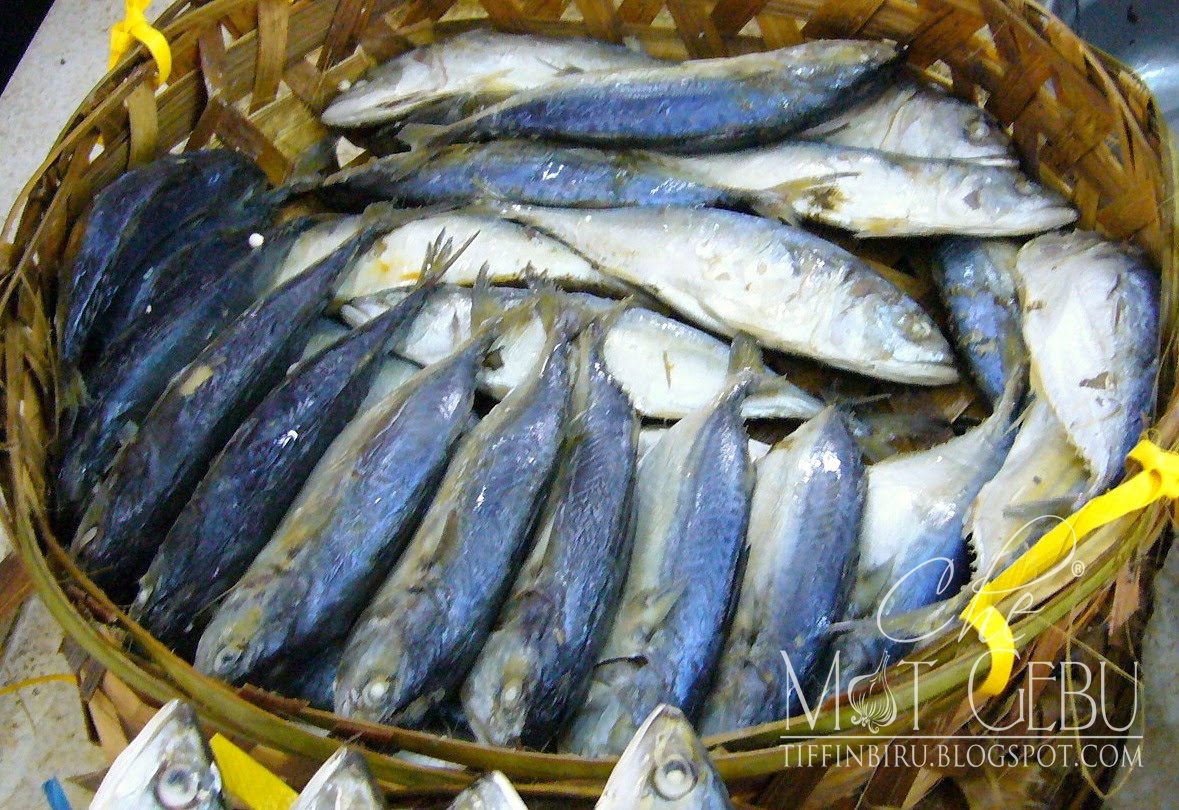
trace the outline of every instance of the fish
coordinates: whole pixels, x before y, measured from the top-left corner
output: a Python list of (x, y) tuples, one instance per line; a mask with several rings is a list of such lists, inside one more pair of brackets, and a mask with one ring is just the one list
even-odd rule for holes
[(383, 793), (374, 778), (363, 756), (356, 750), (343, 745), (312, 775), (289, 810), (383, 810), (387, 807)]
[(199, 670), (237, 684), (251, 678), (256, 684), (297, 665), (305, 650), (317, 649), (343, 637), (398, 560), (439, 483), (447, 463), (468, 426), (474, 400), (476, 370), (494, 341), (495, 331), (487, 328), (466, 342), (452, 356), (428, 367), (366, 412), (339, 435), (312, 472), (277, 529), (218, 606), (198, 645), (195, 663)]
[(456, 145), (389, 156), (338, 172), (324, 181), (323, 192), (348, 204), (390, 200), (404, 205), (467, 204), (483, 200), (578, 208), (603, 208), (637, 206), (693, 206), (740, 207), (746, 204), (740, 195), (700, 181), (664, 160), (638, 152), (607, 151), (518, 140)]
[(865, 494), (864, 467), (860, 452), (839, 411), (831, 406), (776, 444), (757, 464), (748, 536), (750, 550), (734, 618), (717, 667), (713, 689), (704, 704), (699, 725), (702, 735), (720, 734), (784, 718), (798, 707), (797, 691), (805, 682), (828, 641), (827, 628), (843, 616), (857, 570), (858, 538)]
[(91, 810), (221, 810), (229, 806), (223, 792), (222, 777), (198, 725), (196, 714), (190, 705), (177, 698), (165, 704), (148, 722), (112, 764), (90, 803)]
[(671, 705), (660, 705), (651, 712), (631, 739), (611, 772), (595, 810), (729, 810), (733, 807), (726, 787), (701, 741), (684, 713)]
[(1060, 420), (1091, 475), (1089, 494), (1095, 494), (1108, 487), (1123, 469), (1125, 457), (1138, 440), (1152, 409), (1159, 358), (1159, 281), (1153, 269), (1139, 255), (1092, 232), (1076, 231), (1041, 236), (1024, 245), (1017, 256), (1015, 272), (1021, 310), (1023, 339), (1028, 349), (1035, 386)]
[[(670, 428), (664, 427), (644, 427), (640, 430), (639, 439), (639, 455), (640, 463), (647, 453), (654, 448)], [(756, 462), (767, 454), (772, 449), (772, 445), (754, 439), (750, 439), (748, 448), (751, 462)]]
[(444, 120), (454, 108), (471, 110), (568, 74), (658, 64), (658, 60), (622, 46), (605, 43), (586, 38), (521, 35), (476, 29), (400, 55), (377, 67), (331, 101), (320, 118), (327, 127), (354, 128), (401, 122), (411, 117), (421, 120)]
[(663, 208), (586, 211), (514, 206), (505, 207), (505, 214), (548, 233), (590, 259), (603, 272), (648, 292), (697, 325), (730, 336), (742, 330), (769, 348), (815, 358), (827, 364), (882, 379), (926, 385), (949, 384), (957, 379), (952, 350), (929, 315), (912, 299), (849, 252), (805, 231), (759, 217), (712, 209)]
[(527, 541), (557, 461), (571, 400), (571, 341), (582, 324), (574, 313), (545, 304), (549, 340), (530, 378), (491, 410), (463, 440), (434, 494), (433, 502), (399, 562), (351, 631), (336, 678), (336, 712), (342, 716), (409, 726), (418, 725), (458, 687), (492, 629), (494, 619), (527, 552)]
[(322, 217), (313, 228), (302, 234), (293, 246), (278, 273), (271, 287), (276, 287), (289, 280), (333, 253), (350, 239), (356, 236), (368, 221), (365, 216), (358, 215)]
[(88, 401), (79, 406), (73, 419), (74, 429), (60, 438), (62, 449), (56, 475), (57, 512), (62, 524), (72, 530), (88, 496), (97, 488), (122, 444), (127, 440), (175, 375), (196, 357), (203, 347), (264, 293), (279, 273), (301, 232), (314, 225), (314, 220), (301, 218), (265, 232), (264, 243), (222, 275), (208, 279), (196, 286), (179, 288), (158, 307), (155, 318), (137, 323), (110, 346), (88, 376)]
[(866, 41), (822, 40), (762, 53), (558, 77), (534, 89), (522, 91), (463, 120), (430, 134), (423, 142), (432, 147), (456, 142), (511, 138), (547, 139), (590, 146), (635, 147), (690, 153), (731, 150), (786, 137), (832, 116), (840, 109), (877, 94), (894, 79), (902, 61), (899, 50), (890, 44)]
[(920, 159), (868, 149), (799, 141), (723, 154), (682, 158), (671, 164), (701, 179), (758, 197), (760, 211), (791, 221), (801, 218), (853, 232), (859, 238), (960, 234), (978, 236), (1009, 236), (1039, 233), (1073, 223), (1078, 213), (1063, 197), (1026, 177), (1017, 167), (982, 165), (965, 161)]
[(963, 528), (970, 507), (984, 485), (999, 471), (1015, 439), (1014, 423), (1026, 388), (1025, 373), (1014, 375), (993, 413), (974, 429), (928, 450), (892, 456), (867, 467), (865, 500), (860, 533), (856, 581), (846, 616), (853, 619), (876, 619), (868, 632), (850, 632), (836, 639), (833, 653), (838, 654), (841, 675), (868, 673), (882, 666), (881, 661), (894, 660), (919, 639), (886, 630), (884, 621), (952, 597), (970, 577)]
[(591, 324), (579, 339), (578, 369), (573, 394), (572, 413), (563, 442), (562, 456), (530, 552), (496, 624), (459, 693), (467, 721), (480, 743), (543, 750), (552, 742), (588, 688), (588, 677), (613, 616), (629, 559), (633, 528), (632, 501), (640, 417), (608, 370), (601, 354), (608, 326), (599, 321)]
[(288, 666), (276, 677), (269, 679), (269, 686), (281, 694), (295, 699), (304, 700), (314, 709), (330, 712), (334, 709), (335, 679), (339, 661), (343, 651), (343, 639), (338, 639), (314, 654), (311, 658), (300, 663), (297, 668)]
[(485, 213), (456, 211), (423, 216), (391, 230), (368, 251), (336, 289), (334, 300), (340, 304), (368, 295), (416, 281), (427, 249), (443, 232), (457, 244), (470, 243), (459, 259), (448, 270), (441, 281), (472, 287), (484, 265), (488, 265), (488, 278), (492, 284), (524, 282), (531, 274), (565, 286), (605, 291), (625, 289), (596, 270), (586, 259), (557, 240), (516, 223)]
[(833, 145), (875, 150), (918, 158), (960, 160), (989, 165), (1014, 166), (1018, 163), (1010, 138), (999, 121), (977, 105), (957, 98), (929, 84), (909, 79), (902, 79), (873, 99), (860, 103), (832, 118), (797, 135), (798, 139), (822, 141)]
[[(664, 703), (678, 707), (689, 717), (696, 716), (704, 701), (732, 614), (744, 564), (753, 479), (746, 432), (740, 417), (739, 404), (756, 382), (756, 374), (743, 367), (711, 404), (675, 423), (639, 464), (635, 489), (636, 528), (633, 552), (618, 613), (593, 673), (590, 690), (560, 745), (564, 750), (592, 758), (619, 754), (654, 707)], [(745, 366), (740, 357), (750, 349), (744, 336), (734, 351), (735, 368)]]
[[(660, 419), (679, 419), (709, 402), (724, 387), (731, 348), (724, 341), (675, 319), (633, 303), (611, 321), (602, 350), (608, 370), (643, 416)], [(424, 365), (445, 356), (470, 333), (472, 291), (454, 285), (439, 285), (397, 351)], [(481, 389), (500, 399), (525, 379), (544, 343), (545, 333), (538, 317), (521, 321), (503, 335), (497, 354), (499, 364), (480, 370)], [(821, 411), (822, 401), (780, 376), (766, 372), (761, 389), (746, 399), (741, 407), (745, 418), (808, 418)], [(341, 309), (340, 316), (351, 325), (360, 325), (397, 304), (410, 288), (393, 288), (354, 300)], [(619, 302), (587, 293), (566, 293), (565, 300), (593, 314), (601, 314), (617, 306)], [(495, 288), (490, 293), (506, 304), (525, 300), (532, 293), (519, 288)]]
[(219, 149), (190, 152), (162, 158), (123, 174), (95, 195), (78, 251), (70, 268), (59, 328), (59, 350), (62, 367), (69, 369), (82, 363), (95, 322), (103, 316), (115, 296), (134, 283), (143, 261), (179, 227), (196, 218), (238, 202), (266, 188), (265, 176), (255, 164), (237, 153)]
[(1010, 451), (1001, 468), (980, 490), (971, 507), (966, 526), (974, 559), (975, 578), (989, 580), (1001, 572), (1009, 562), (1065, 517), (1080, 508), (1087, 499), (1089, 476), (1084, 464), (1069, 440), (1062, 424), (1045, 399), (1035, 395), (1023, 414)]
[(527, 810), (526, 806), (515, 789), (505, 775), (496, 771), (482, 777), (471, 786), (458, 795), (454, 801), (448, 806), (448, 810)]
[(371, 225), (331, 255), (271, 292), (230, 323), (187, 367), (177, 374), (143, 421), (134, 437), (124, 446), (84, 514), (71, 549), (83, 569), (117, 601), (128, 602), (133, 598), (137, 579), (144, 574), (166, 534), (215, 457), (254, 408), (282, 378), (311, 335), (314, 321), (330, 301), (331, 285), (379, 235), (381, 224)]
[[(198, 633), (208, 620), (209, 607), (241, 576), (278, 526), (299, 489), (329, 445), (358, 412), (382, 366), (387, 347), (417, 314), (428, 294), (431, 276), (427, 280), (393, 308), (360, 330), (353, 331), (301, 363), (251, 413), (220, 452), (171, 527), (142, 579), (131, 614), (161, 641), (191, 656)], [(435, 255), (439, 271), (444, 268), (445, 257)]]
[(1018, 369), (1027, 367), (1027, 349), (1023, 342), (1014, 275), (1014, 267), (1020, 244), (1012, 240), (950, 237), (937, 242), (932, 251), (933, 277), (949, 316), (951, 334), (977, 385), (993, 407), (1001, 396), (1011, 376)]

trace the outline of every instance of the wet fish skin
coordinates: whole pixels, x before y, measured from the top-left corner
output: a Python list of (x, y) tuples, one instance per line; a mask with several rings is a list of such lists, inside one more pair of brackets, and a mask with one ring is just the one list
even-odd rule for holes
[(661, 702), (676, 706), (690, 717), (696, 715), (705, 699), (737, 598), (745, 551), (753, 477), (747, 438), (739, 413), (740, 402), (754, 383), (754, 375), (743, 371), (714, 402), (674, 425), (639, 465), (635, 493), (636, 532), (630, 567), (617, 616), (593, 674), (588, 697), (575, 716), (561, 747), (583, 756), (599, 757), (618, 754), (649, 714)]
[(893, 456), (866, 467), (867, 490), (860, 533), (857, 578), (848, 612), (850, 619), (875, 619), (869, 636), (854, 632), (840, 637), (833, 646), (840, 655), (841, 673), (852, 675), (874, 671), (885, 654), (893, 661), (912, 645), (895, 632), (890, 639), (880, 634), (876, 625), (882, 619), (907, 613), (953, 596), (970, 577), (963, 528), (970, 506), (983, 486), (999, 471), (1015, 439), (1014, 423), (1027, 386), (1024, 372), (1014, 375), (992, 415), (979, 426), (929, 450)]
[(196, 810), (224, 810), (227, 805), (222, 789), (222, 778), (190, 705), (179, 700), (172, 700), (165, 704), (113, 762), (90, 804), (91, 810), (173, 810), (180, 807)]
[(474, 400), (476, 372), (495, 334), (488, 330), (468, 342), (451, 357), (429, 367), (353, 422), (325, 453), (273, 535), (217, 608), (197, 647), (196, 667), (231, 682), (263, 681), (296, 666), (303, 651), (342, 640), (401, 555), (444, 472), (446, 464), (468, 426)]
[(670, 705), (660, 705), (646, 718), (624, 750), (609, 777), (594, 810), (729, 810), (733, 807), (726, 788), (701, 741), (682, 712)]
[(1156, 273), (1141, 256), (1092, 232), (1074, 231), (1044, 235), (1025, 244), (1018, 255), (1015, 271), (1022, 314), (1022, 328), (1036, 386), (1061, 421), (1070, 440), (1091, 472), (1089, 495), (1105, 490), (1122, 471), (1125, 457), (1138, 440), (1152, 410), (1159, 357), (1160, 290)]
[(547, 350), (543, 353), (530, 380), (498, 404), (462, 442), (425, 517), (399, 563), (352, 630), (337, 676), (336, 710), (340, 715), (413, 726), (419, 723), (459, 685), (484, 642), (526, 551), (526, 543), (555, 463), (570, 404), (570, 341), (580, 325), (567, 311), (553, 321)]
[(68, 369), (82, 363), (94, 323), (104, 314), (113, 297), (134, 281), (142, 260), (181, 224), (210, 211), (247, 197), (265, 188), (265, 176), (252, 162), (229, 150), (204, 150), (165, 157), (122, 175), (95, 196), (82, 244), (72, 266), (61, 328), (60, 353), (63, 366)]
[(1010, 139), (1000, 122), (977, 105), (957, 98), (928, 84), (903, 78), (876, 97), (856, 105), (843, 113), (799, 134), (797, 138), (821, 141), (835, 145), (877, 150), (920, 158), (963, 160), (991, 165), (1013, 166), (1018, 164)]
[(873, 42), (824, 40), (764, 53), (654, 67), (644, 67), (563, 77), (513, 96), (433, 135), (430, 145), (507, 138), (534, 138), (596, 146), (634, 146), (689, 153), (734, 149), (780, 139), (831, 116), (836, 108), (874, 95), (892, 81), (900, 65), (899, 51), (891, 45)]
[(527, 810), (526, 806), (513, 786), (504, 774), (496, 771), (481, 778), (457, 796), (455, 800), (448, 806), (448, 810)]
[(57, 510), (62, 523), (72, 531), (87, 498), (96, 488), (125, 438), (129, 428), (140, 422), (177, 372), (193, 360), (203, 347), (264, 292), (300, 233), (312, 224), (312, 220), (300, 219), (267, 231), (264, 244), (220, 277), (207, 278), (200, 286), (179, 288), (158, 308), (155, 319), (138, 323), (114, 342), (88, 376), (89, 400), (76, 412), (73, 435), (63, 437), (62, 456), (57, 469)]
[(503, 209), (506, 216), (532, 225), (562, 241), (590, 259), (604, 273), (651, 293), (689, 320), (709, 330), (731, 335), (743, 330), (768, 347), (816, 358), (828, 364), (882, 379), (929, 385), (945, 384), (957, 380), (952, 351), (930, 316), (914, 301), (855, 256), (811, 233), (763, 218), (714, 209), (656, 208), (585, 211), (512, 205)]
[(447, 146), (422, 155), (420, 151), (386, 157), (336, 174), (325, 181), (324, 192), (352, 203), (392, 200), (405, 205), (466, 204), (489, 199), (546, 206), (597, 208), (662, 205), (739, 207), (744, 204), (740, 195), (699, 181), (665, 161), (637, 152), (622, 152), (552, 145), (523, 140)]
[(798, 141), (725, 154), (684, 158), (673, 164), (706, 181), (757, 196), (762, 211), (779, 214), (789, 222), (800, 217), (854, 232), (859, 238), (957, 234), (981, 236), (1007, 236), (1039, 233), (1074, 222), (1078, 213), (1063, 198), (1029, 179), (1017, 167), (982, 165), (965, 161), (919, 159), (868, 149)]
[(386, 806), (383, 793), (373, 777), (363, 756), (354, 749), (342, 746), (320, 767), (303, 788), (290, 810), (385, 810)]
[(573, 395), (573, 409), (555, 479), (539, 521), (532, 550), (499, 617), (498, 625), (484, 646), (460, 691), (465, 715), (478, 740), (489, 744), (542, 750), (550, 744), (584, 695), (590, 672), (613, 617), (629, 561), (633, 527), (632, 496), (637, 458), (639, 419), (625, 393), (606, 368), (601, 346), (607, 326), (596, 322), (581, 335), (577, 378)]
[[(612, 320), (603, 349), (606, 365), (642, 416), (677, 420), (708, 403), (725, 385), (731, 346), (711, 334), (636, 304)], [(472, 294), (468, 288), (440, 284), (398, 350), (423, 365), (441, 359), (469, 334)], [(506, 330), (498, 349), (499, 367), (482, 369), (480, 376), (481, 389), (500, 399), (525, 378), (543, 345), (545, 334), (539, 319), (535, 317)], [(821, 401), (782, 377), (768, 373), (760, 390), (743, 401), (742, 412), (746, 418), (810, 418), (822, 409)], [(396, 304), (406, 293), (406, 288), (395, 288), (354, 300), (341, 309), (341, 316), (352, 325), (359, 325)], [(567, 293), (565, 300), (591, 313), (601, 314), (617, 306), (619, 302), (586, 293)], [(506, 304), (522, 301), (531, 294), (525, 289), (493, 287), (491, 294)]]
[(1020, 368), (1026, 368), (1027, 351), (1022, 338), (1013, 267), (1020, 245), (1015, 241), (949, 237), (938, 242), (933, 249), (933, 276), (949, 315), (951, 331), (960, 354), (965, 358), (977, 385), (993, 405), (999, 400), (1011, 376)]
[(387, 313), (301, 363), (250, 414), (217, 457), (168, 532), (141, 583), (132, 614), (160, 640), (186, 655), (193, 654), (198, 633), (208, 618), (206, 611), (243, 573), (273, 533), (304, 482), (333, 439), (357, 413), (381, 367), (387, 346), (417, 313), (427, 296), (428, 288), (418, 288)]
[(829, 408), (777, 444), (758, 464), (750, 517), (749, 554), (735, 615), (717, 667), (713, 690), (703, 706), (699, 728), (707, 736), (786, 718), (798, 707), (798, 697), (782, 656), (786, 654), (800, 686), (806, 683), (811, 670), (826, 646), (828, 625), (842, 617), (855, 580), (859, 533), (865, 489), (860, 451), (836, 408)]
[(280, 286), (233, 321), (173, 380), (145, 418), (133, 440), (121, 450), (107, 478), (86, 511), (71, 548), (82, 566), (116, 601), (131, 601), (135, 581), (144, 573), (169, 527), (186, 503), (212, 460), (248, 415), (283, 376), (309, 338), (314, 320), (330, 301), (331, 285), (379, 235), (381, 225), (372, 225), (327, 258)]
[(584, 38), (563, 38), (510, 34), (476, 29), (409, 52), (380, 65), (332, 101), (322, 115), (323, 122), (330, 127), (359, 127), (401, 122), (411, 117), (426, 121), (444, 120), (454, 108), (473, 108), (505, 98), (515, 92), (542, 84), (562, 74), (658, 63), (659, 61), (623, 47)]

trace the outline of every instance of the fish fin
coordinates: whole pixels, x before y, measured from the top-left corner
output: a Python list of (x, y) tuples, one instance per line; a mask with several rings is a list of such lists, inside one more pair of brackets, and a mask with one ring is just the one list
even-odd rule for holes
[(59, 395), (62, 407), (66, 409), (76, 409), (88, 403), (90, 399), (85, 380), (77, 369), (70, 369), (64, 376), (65, 382)]
[(404, 124), (398, 133), (398, 139), (410, 147), (411, 153), (421, 150), (428, 150), (432, 153), (434, 147), (443, 145), (449, 142), (449, 136), (453, 125), (444, 125), (414, 122)]
[(798, 227), (801, 222), (801, 216), (790, 201), (776, 195), (756, 192), (752, 192), (741, 196), (753, 212), (768, 219), (778, 220), (788, 225)]
[[(443, 228), (433, 242), (428, 245), (416, 286), (421, 287), (425, 286), (432, 287), (437, 285), (448, 270), (452, 267), (471, 245), (480, 234), (478, 230), (456, 249), (452, 240)], [(484, 264), (480, 271), (486, 282), (486, 269), (488, 265)]]
[(749, 371), (758, 376), (768, 373), (765, 366), (761, 350), (755, 339), (745, 332), (738, 332), (733, 339), (731, 346), (728, 371), (731, 376), (745, 371)]
[(471, 318), (471, 330), (472, 334), (503, 315), (503, 308), (501, 302), (497, 300), (491, 290), (489, 278), (490, 268), (489, 264), (485, 263), (479, 269), (472, 291)]

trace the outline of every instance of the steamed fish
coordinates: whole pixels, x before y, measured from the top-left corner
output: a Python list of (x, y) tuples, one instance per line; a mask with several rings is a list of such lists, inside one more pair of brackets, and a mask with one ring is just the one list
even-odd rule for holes
[[(605, 364), (641, 414), (649, 418), (678, 419), (708, 403), (724, 386), (731, 347), (703, 331), (636, 304), (612, 319), (602, 349)], [(444, 285), (436, 289), (397, 350), (423, 365), (448, 355), (470, 332), (472, 292), (467, 288)], [(499, 344), (497, 368), (484, 367), (480, 373), (481, 388), (500, 399), (525, 379), (544, 343), (545, 333), (538, 317), (508, 326)], [(821, 410), (821, 401), (779, 376), (767, 374), (759, 391), (745, 399), (741, 411), (746, 418), (808, 418)], [(396, 288), (354, 300), (340, 312), (350, 324), (359, 325), (395, 305), (408, 293), (408, 288)], [(592, 313), (601, 313), (617, 306), (617, 302), (585, 293), (570, 293), (565, 299)], [(498, 287), (490, 292), (506, 303), (524, 300), (530, 293), (525, 290)]]
[(620, 46), (583, 38), (563, 38), (510, 34), (487, 30), (474, 30), (408, 52), (380, 65), (334, 99), (321, 116), (324, 123), (332, 127), (359, 127), (401, 121), (413, 116), (418, 120), (444, 120), (453, 109), (478, 108), (567, 74), (658, 64), (657, 60)]
[(1154, 271), (1139, 256), (1088, 231), (1044, 235), (1026, 244), (1019, 252), (1015, 270), (1022, 313), (1022, 327), (1036, 387), (1058, 418), (1091, 474), (1091, 494), (1105, 489), (1122, 470), (1125, 457), (1138, 440), (1152, 409), (1159, 354), (1159, 283)]
[(471, 286), (485, 264), (490, 283), (521, 282), (531, 273), (561, 284), (594, 289), (617, 289), (619, 285), (601, 274), (584, 258), (557, 240), (516, 223), (485, 214), (457, 211), (426, 216), (395, 228), (378, 240), (358, 261), (355, 268), (342, 281), (335, 293), (335, 300), (341, 302), (417, 281), (428, 249), (443, 236), (466, 248), (442, 278), (446, 283)]
[(553, 235), (593, 261), (604, 272), (652, 293), (684, 316), (706, 328), (730, 335), (743, 330), (768, 347), (819, 359), (831, 365), (882, 379), (930, 385), (947, 384), (957, 379), (952, 352), (933, 320), (918, 304), (852, 254), (810, 233), (762, 218), (711, 209), (627, 209), (588, 212), (511, 205), (505, 213)]
[(342, 746), (315, 772), (288, 810), (384, 810), (386, 805), (382, 791), (375, 781), (363, 756), (356, 750)]
[(373, 225), (320, 262), (274, 290), (231, 323), (184, 370), (177, 374), (143, 421), (133, 439), (122, 448), (111, 471), (87, 509), (71, 547), (83, 568), (115, 599), (130, 601), (136, 580), (146, 571), (162, 540), (214, 459), (253, 409), (280, 380), (297, 357), (313, 331), (313, 322), (329, 302), (331, 285), (378, 236), (380, 227)]
[(527, 810), (526, 806), (506, 776), (497, 771), (484, 776), (457, 796), (455, 800), (449, 805), (447, 810)]
[[(827, 626), (842, 617), (855, 578), (858, 536), (864, 497), (863, 468), (859, 450), (838, 411), (830, 407), (777, 444), (757, 463), (748, 536), (749, 554), (735, 614), (716, 672), (713, 690), (704, 705), (699, 728), (703, 734), (722, 733), (785, 718), (798, 706), (796, 688), (804, 683), (827, 642)], [(783, 658), (787, 656), (798, 681), (792, 681)]]
[(885, 237), (945, 234), (990, 236), (1034, 234), (1075, 222), (1078, 213), (1062, 197), (1027, 178), (1017, 167), (982, 165), (963, 161), (927, 160), (823, 143), (789, 142), (737, 152), (679, 159), (672, 165), (715, 184), (759, 196), (762, 209), (780, 212), (787, 221), (800, 217), (854, 232), (858, 237)]
[(634, 548), (618, 614), (594, 672), (589, 692), (562, 744), (564, 748), (583, 756), (598, 757), (619, 754), (651, 711), (664, 702), (695, 716), (705, 698), (736, 601), (745, 549), (753, 476), (739, 405), (757, 379), (749, 371), (740, 371), (713, 403), (680, 420), (639, 464), (635, 493), (636, 526)]
[(163, 706), (113, 762), (90, 804), (91, 810), (223, 810), (228, 806), (223, 794), (221, 775), (198, 725), (196, 716), (191, 706), (179, 700), (172, 700)]
[(704, 746), (683, 713), (672, 706), (659, 705), (644, 721), (626, 747), (610, 775), (594, 810), (731, 810), (732, 806), (725, 785), (716, 770)]
[(570, 342), (579, 325), (571, 313), (546, 313), (549, 337), (530, 378), (499, 403), (464, 439), (434, 494), (433, 502), (393, 572), (352, 629), (336, 678), (336, 711), (344, 716), (411, 726), (420, 724), (461, 682), (490, 632), (496, 615), (527, 552), (527, 540), (556, 462), (568, 413), (572, 378)]
[(964, 357), (977, 385), (993, 406), (1001, 396), (1008, 382), (1017, 369), (1026, 369), (1027, 351), (1022, 340), (1020, 318), (1015, 286), (1014, 271), (1019, 244), (1010, 240), (951, 237), (938, 242), (933, 251), (933, 275), (949, 315), (951, 331), (960, 354)]
[(621, 387), (611, 376), (602, 357), (603, 326), (595, 322), (581, 337), (571, 417), (564, 439), (563, 454), (527, 560), (500, 615), (498, 625), (485, 644), (460, 692), (466, 719), (480, 741), (494, 745), (543, 749), (553, 740), (584, 695), (588, 677), (609, 627), (626, 572), (632, 537), (632, 503), (639, 420)]
[(841, 114), (799, 134), (798, 138), (823, 141), (834, 145), (876, 150), (918, 158), (963, 160), (992, 165), (1014, 166), (1018, 163), (1009, 137), (996, 119), (977, 105), (958, 99), (928, 84), (906, 79), (886, 89), (877, 97), (856, 105)]
[(561, 77), (511, 97), (433, 135), (431, 145), (505, 138), (533, 138), (602, 146), (637, 146), (691, 153), (733, 149), (782, 138), (832, 116), (839, 108), (876, 94), (893, 79), (900, 65), (899, 51), (890, 44), (862, 41), (821, 40), (763, 53)]

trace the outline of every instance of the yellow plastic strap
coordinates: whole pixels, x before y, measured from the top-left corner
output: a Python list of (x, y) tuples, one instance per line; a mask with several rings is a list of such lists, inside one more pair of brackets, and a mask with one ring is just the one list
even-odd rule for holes
[(1148, 440), (1142, 440), (1127, 456), (1141, 465), (1142, 471), (1109, 492), (1095, 498), (1071, 516), (1058, 524), (996, 578), (982, 587), (962, 613), (961, 618), (977, 630), (980, 638), (989, 647), (991, 662), (989, 674), (978, 690), (983, 696), (999, 694), (1006, 686), (1013, 668), (1015, 656), (1014, 637), (1004, 615), (995, 607), (1004, 597), (1048, 571), (1070, 553), (1078, 540), (1099, 527), (1140, 509), (1162, 498), (1179, 498), (1179, 453), (1167, 452)]
[(131, 45), (133, 40), (138, 40), (148, 49), (157, 65), (157, 83), (162, 84), (168, 80), (172, 66), (172, 58), (169, 44), (163, 34), (149, 24), (144, 13), (152, 0), (125, 0), (125, 18), (114, 25), (111, 30), (109, 67), (113, 68)]
[(250, 810), (288, 810), (297, 798), (297, 793), (270, 771), (251, 757), (243, 750), (218, 733), (211, 738), (210, 745), (221, 773), (225, 789), (233, 799), (246, 806)]

